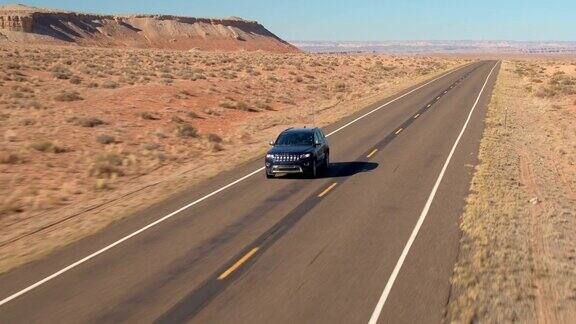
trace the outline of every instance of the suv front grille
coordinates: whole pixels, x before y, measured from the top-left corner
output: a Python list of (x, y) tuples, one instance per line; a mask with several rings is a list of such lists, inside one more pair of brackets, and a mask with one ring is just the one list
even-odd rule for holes
[(276, 154), (273, 156), (273, 160), (276, 162), (295, 162), (299, 160), (299, 155), (295, 154)]

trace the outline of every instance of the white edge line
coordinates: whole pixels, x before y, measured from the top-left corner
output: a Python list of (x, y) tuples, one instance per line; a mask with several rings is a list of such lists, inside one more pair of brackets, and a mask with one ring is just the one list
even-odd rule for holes
[[(172, 212), (132, 233), (77, 261), (48, 276), (25, 288), (1, 300), (0, 305), (1, 306), (13, 300), (38, 287), (68, 271), (89, 260), (105, 252), (139, 234), (153, 227), (179, 213), (213, 196), (262, 171), (264, 167), (258, 169), (220, 188)], [(409, 91), (400, 96), (393, 99), (342, 126), (326, 135), (330, 136), (334, 134), (365, 117), (431, 83), (451, 74), (468, 66), (474, 63), (470, 63), (445, 73)]]
[(386, 301), (397, 276), (413, 243), (415, 240), (420, 228), (424, 221), (427, 215), (441, 181), (460, 140), (464, 133), (488, 81), (499, 62), (497, 62), (492, 68), (483, 85), (474, 103), (462, 128), (452, 147), (452, 148), (443, 166), (424, 207), (412, 232), (389, 278), (381, 296), (376, 306), (368, 323), (373, 324), (377, 323), (384, 305)]

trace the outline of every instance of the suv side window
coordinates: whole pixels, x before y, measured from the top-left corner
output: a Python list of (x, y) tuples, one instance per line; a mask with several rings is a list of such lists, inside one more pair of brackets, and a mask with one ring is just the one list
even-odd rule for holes
[(318, 129), (318, 133), (319, 133), (321, 138), (324, 143), (326, 143), (327, 142), (324, 134), (321, 129)]
[(314, 133), (314, 142), (317, 143), (322, 143), (321, 137), (319, 135), (317, 130), (315, 130)]

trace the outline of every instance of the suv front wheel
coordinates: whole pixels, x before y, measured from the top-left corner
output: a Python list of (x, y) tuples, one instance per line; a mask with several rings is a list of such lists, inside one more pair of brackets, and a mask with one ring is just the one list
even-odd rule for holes
[(316, 161), (314, 158), (311, 164), (310, 170), (308, 172), (308, 177), (311, 178), (316, 178), (317, 176), (317, 168)]
[(329, 168), (330, 163), (329, 162), (329, 154), (326, 154), (323, 162), (323, 168), (324, 170), (328, 170)]

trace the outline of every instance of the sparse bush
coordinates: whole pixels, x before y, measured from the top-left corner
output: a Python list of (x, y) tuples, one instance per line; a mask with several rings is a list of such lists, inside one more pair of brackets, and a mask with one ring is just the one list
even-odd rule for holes
[(150, 151), (156, 150), (160, 148), (160, 144), (153, 142), (148, 142), (143, 145), (144, 149)]
[(83, 99), (79, 94), (78, 92), (74, 91), (62, 91), (62, 92), (54, 97), (55, 101), (68, 102), (83, 100)]
[(30, 145), (32, 148), (38, 151), (48, 153), (61, 153), (66, 152), (65, 148), (61, 147), (56, 144), (49, 141), (42, 141), (38, 142), (35, 142)]
[(212, 150), (215, 152), (219, 152), (224, 150), (224, 148), (221, 144), (217, 143), (214, 143), (212, 147)]
[(190, 111), (186, 113), (187, 116), (191, 118), (201, 118), (198, 114), (192, 111)]
[(255, 104), (255, 105), (258, 109), (269, 110), (273, 110), (273, 108), (269, 105), (263, 102), (259, 101), (258, 100)]
[(176, 115), (174, 115), (173, 117), (172, 115), (171, 121), (175, 123), (185, 123), (186, 121), (180, 117)]
[(347, 87), (346, 85), (347, 84), (343, 82), (339, 82), (335, 84), (334, 89), (337, 92), (341, 92), (345, 91)]
[(89, 128), (98, 126), (106, 124), (105, 123), (105, 122), (95, 117), (82, 117), (80, 118), (74, 117), (68, 119), (68, 121), (76, 125)]
[(123, 162), (123, 158), (119, 154), (113, 153), (104, 153), (106, 154), (101, 154), (96, 157), (95, 161), (89, 171), (89, 175), (97, 177), (103, 177), (122, 176), (124, 173), (120, 167), (122, 166)]
[(211, 133), (207, 135), (207, 139), (212, 142), (217, 143), (221, 143), (223, 140), (220, 136), (216, 134)]
[(19, 155), (15, 153), (0, 152), (0, 164), (18, 164), (23, 162), (23, 158)]
[(139, 113), (139, 115), (142, 119), (147, 120), (158, 120), (161, 118), (159, 118), (153, 114), (149, 112), (143, 112)]
[(82, 79), (81, 78), (77, 76), (72, 76), (74, 77), (71, 77), (69, 82), (73, 84), (77, 84), (76, 85), (81, 83), (82, 81)]
[(218, 105), (220, 105), (220, 107), (228, 109), (234, 109), (235, 107), (235, 103), (234, 103), (227, 101), (226, 102), (222, 102)]
[(8, 69), (17, 70), (21, 68), (21, 65), (17, 63), (13, 62), (8, 62), (6, 65), (6, 66)]
[(178, 134), (180, 137), (189, 138), (194, 138), (198, 137), (198, 131), (192, 125), (188, 124), (183, 124), (178, 126)]
[(24, 126), (30, 126), (36, 124), (36, 120), (29, 118), (24, 119), (21, 123)]
[(98, 143), (106, 145), (115, 143), (116, 141), (114, 137), (109, 135), (103, 134), (99, 135), (96, 137)]
[(215, 116), (220, 116), (221, 114), (217, 110), (210, 108), (206, 108), (202, 111), (208, 115)]
[(109, 80), (107, 80), (103, 82), (101, 86), (103, 88), (110, 89), (114, 89), (119, 87), (119, 84), (117, 82)]
[(54, 78), (64, 80), (70, 79), (72, 76), (72, 72), (68, 69), (60, 66), (56, 66), (51, 69), (52, 75)]

